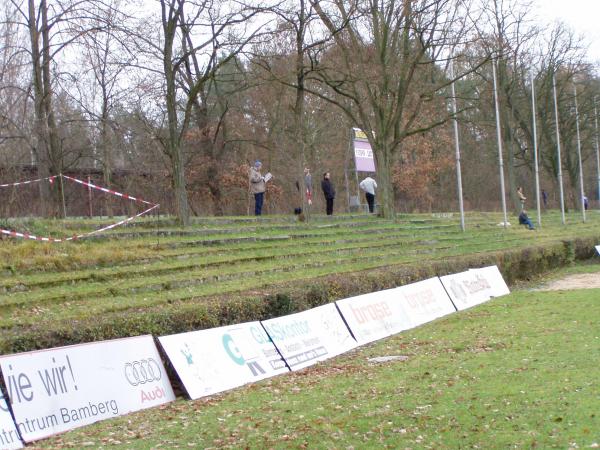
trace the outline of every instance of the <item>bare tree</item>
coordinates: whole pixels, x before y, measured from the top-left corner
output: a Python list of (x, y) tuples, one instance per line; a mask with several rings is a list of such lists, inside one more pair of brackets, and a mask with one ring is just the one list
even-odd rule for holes
[[(104, 186), (111, 187), (114, 167), (114, 145), (112, 137), (118, 125), (113, 119), (114, 109), (125, 99), (130, 75), (126, 72), (134, 65), (135, 57), (132, 53), (130, 46), (126, 45), (126, 37), (122, 30), (127, 27), (130, 19), (123, 10), (121, 0), (110, 0), (109, 2), (90, 6), (91, 18), (85, 25), (89, 31), (82, 33), (82, 38), (79, 43), (81, 68), (72, 92), (78, 103), (88, 114), (92, 123), (96, 124), (97, 134), (94, 144), (94, 166), (99, 161), (102, 169)], [(105, 202), (107, 215), (112, 216), (112, 202), (110, 197), (106, 197)]]
[(146, 67), (161, 79), (166, 122), (166, 133), (157, 135), (170, 162), (176, 212), (180, 223), (186, 226), (189, 222), (189, 205), (186, 184), (185, 167), (187, 162), (183, 150), (183, 141), (194, 117), (194, 112), (198, 105), (199, 96), (219, 68), (226, 64), (242, 51), (259, 33), (261, 24), (254, 26), (252, 20), (262, 10), (231, 1), (198, 2), (190, 0), (159, 0), (161, 34), (158, 40), (151, 32), (136, 36), (145, 44), (145, 51), (151, 53), (151, 58), (160, 58), (162, 68)]
[(420, 1), (400, 0), (383, 1), (377, 0), (364, 0), (356, 2), (326, 2), (310, 0), (323, 25), (330, 32), (332, 44), (328, 61), (323, 58), (319, 61), (319, 68), (310, 78), (321, 87), (310, 88), (310, 92), (328, 100), (340, 108), (352, 123), (365, 131), (372, 146), (377, 164), (378, 180), (380, 186), (382, 212), (385, 217), (395, 216), (391, 171), (394, 158), (406, 137), (425, 132), (445, 122), (450, 116), (441, 104), (443, 114), (428, 118), (422, 116), (424, 105), (440, 100), (438, 93), (450, 83), (435, 63), (441, 54), (459, 43), (458, 35), (467, 28), (458, 22), (458, 13), (465, 4), (461, 0)]
[[(28, 92), (30, 78), (26, 55), (22, 50), (26, 38), (16, 23), (16, 11), (7, 3), (1, 12), (0, 23), (0, 148), (2, 152), (2, 160), (5, 165), (22, 164), (31, 163), (33, 147), (28, 137), (31, 131)], [(21, 151), (24, 147), (27, 151)]]
[[(22, 1), (10, 0), (18, 14), (17, 23), (27, 29), (29, 36), (29, 52), (31, 68), (31, 96), (33, 100), (35, 119), (35, 140), (34, 151), (39, 175), (43, 177), (62, 172), (63, 164), (60, 140), (54, 105), (55, 88), (53, 66), (58, 63), (58, 58), (67, 47), (79, 37), (81, 32), (71, 29), (73, 23), (82, 20), (86, 13), (84, 7), (90, 3), (80, 0), (41, 0), (37, 2), (33, 0)], [(45, 214), (54, 214), (58, 211), (54, 207), (49, 184), (40, 182), (40, 194)]]

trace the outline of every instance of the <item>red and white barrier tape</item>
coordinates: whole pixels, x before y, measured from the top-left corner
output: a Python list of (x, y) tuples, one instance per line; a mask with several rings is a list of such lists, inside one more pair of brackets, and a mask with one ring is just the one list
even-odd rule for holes
[(106, 193), (127, 199), (135, 201), (149, 205), (155, 205), (155, 204), (132, 196), (102, 187), (93, 184), (88, 182), (71, 177), (64, 175), (60, 175), (66, 179), (78, 183), (93, 189), (99, 190)]
[(47, 242), (62, 242), (76, 240), (96, 234), (111, 229), (129, 222), (159, 207), (156, 203), (154, 206), (134, 216), (132, 216), (121, 221), (90, 232), (72, 236), (65, 238), (59, 238), (41, 237), (25, 233), (20, 233), (12, 230), (0, 229), (0, 233), (9, 236)]
[(24, 185), (35, 183), (42, 181), (48, 180), (51, 184), (58, 176), (51, 176), (49, 177), (32, 180), (30, 180), (19, 182), (4, 184), (0, 184), (0, 188)]
[(0, 229), (0, 234), (6, 235), (12, 237), (28, 239), (46, 242), (63, 242), (76, 240), (103, 232), (132, 221), (137, 218), (159, 207), (161, 205), (153, 203), (125, 194), (86, 182), (75, 178), (60, 174), (61, 175), (38, 179), (0, 185), (0, 188), (13, 186), (24, 185), (47, 180), (51, 183), (59, 176), (71, 181), (75, 182), (88, 187), (94, 189), (129, 200), (152, 206), (134, 216), (129, 217), (121, 221), (90, 232), (85, 233), (64, 238), (56, 238), (35, 236), (27, 233), (22, 233), (11, 230), (4, 229)]

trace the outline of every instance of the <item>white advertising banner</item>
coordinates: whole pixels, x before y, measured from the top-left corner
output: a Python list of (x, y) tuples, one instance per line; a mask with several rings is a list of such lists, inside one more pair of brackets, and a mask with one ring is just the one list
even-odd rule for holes
[(495, 265), (477, 269), (471, 269), (471, 271), (475, 271), (483, 278), (487, 280), (490, 286), (490, 292), (489, 290), (490, 297), (498, 297), (510, 294), (510, 291), (497, 266)]
[(249, 322), (240, 324), (179, 334), (160, 337), (159, 341), (180, 378), (191, 398), (195, 399), (217, 393), (289, 371), (281, 357), (259, 322)]
[(496, 266), (493, 266), (480, 269), (473, 269), (468, 271), (446, 276), (440, 277), (440, 279), (457, 309), (463, 310), (487, 301), (491, 298), (507, 294), (509, 293), (508, 288)]
[(350, 333), (335, 305), (331, 303), (302, 312), (267, 320), (262, 322), (270, 337), (284, 358), (291, 370), (298, 370), (355, 348), (357, 343)]
[(404, 309), (410, 320), (413, 327), (432, 321), (440, 317), (456, 312), (456, 310), (438, 277), (433, 278), (414, 283), (397, 288), (398, 295)]
[(9, 411), (7, 403), (0, 391), (0, 450), (8, 450), (19, 449), (23, 447), (22, 443), (18, 434), (15, 424)]
[(26, 443), (95, 422), (173, 401), (175, 396), (151, 335), (77, 345), (0, 357), (0, 366), (19, 431)]
[(336, 301), (336, 303), (359, 345), (378, 340), (411, 328), (412, 324), (399, 299), (397, 289), (389, 289)]

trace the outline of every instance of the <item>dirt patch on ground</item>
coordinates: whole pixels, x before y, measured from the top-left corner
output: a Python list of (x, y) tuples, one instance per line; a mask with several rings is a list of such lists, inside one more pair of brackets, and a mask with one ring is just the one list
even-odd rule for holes
[(552, 281), (540, 287), (539, 290), (559, 290), (582, 289), (600, 288), (600, 272), (596, 273), (571, 275), (559, 280)]

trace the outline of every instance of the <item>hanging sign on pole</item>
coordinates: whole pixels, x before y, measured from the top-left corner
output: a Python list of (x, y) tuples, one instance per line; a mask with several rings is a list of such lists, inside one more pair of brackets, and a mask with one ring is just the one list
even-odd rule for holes
[(352, 128), (353, 143), (355, 162), (357, 172), (376, 172), (372, 148), (364, 131), (357, 128)]

